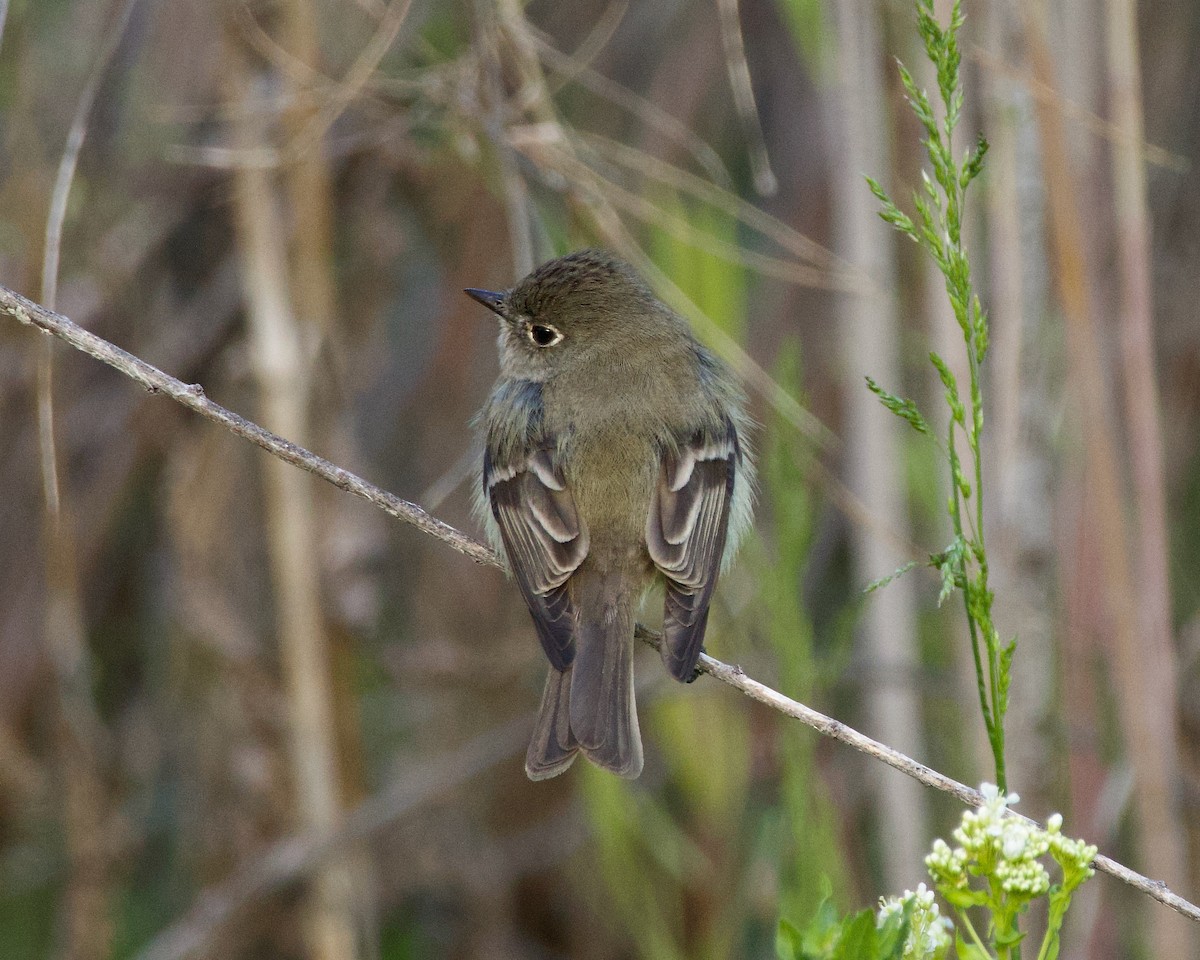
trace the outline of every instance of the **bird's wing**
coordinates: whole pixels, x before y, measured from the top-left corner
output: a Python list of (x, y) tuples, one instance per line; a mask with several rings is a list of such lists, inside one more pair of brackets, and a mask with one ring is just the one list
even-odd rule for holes
[(662, 656), (668, 669), (678, 680), (691, 680), (701, 649), (712, 592), (718, 575), (727, 534), (737, 461), (742, 457), (734, 424), (726, 421), (723, 434), (698, 434), (661, 456), (659, 474), (646, 526), (646, 543), (650, 557), (666, 579)]
[(556, 670), (565, 671), (574, 659), (573, 613), (565, 582), (585, 559), (590, 544), (587, 529), (578, 515), (574, 499), (550, 451), (541, 448), (509, 464), (496, 464), (489, 451), (485, 458), (483, 483), (514, 576), (529, 608), (546, 655)]

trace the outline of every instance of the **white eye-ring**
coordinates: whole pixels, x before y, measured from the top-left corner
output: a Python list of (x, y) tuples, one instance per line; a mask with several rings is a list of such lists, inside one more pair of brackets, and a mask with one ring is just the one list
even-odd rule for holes
[(547, 324), (537, 323), (530, 323), (526, 330), (527, 336), (534, 345), (540, 348), (552, 347), (562, 341), (564, 335), (556, 328)]

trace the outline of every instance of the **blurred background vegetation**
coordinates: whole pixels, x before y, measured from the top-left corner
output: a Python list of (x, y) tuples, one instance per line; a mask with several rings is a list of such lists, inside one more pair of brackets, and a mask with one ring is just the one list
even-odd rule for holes
[[(861, 383), (865, 374), (935, 410), (940, 392), (924, 356), (962, 354), (938, 276), (880, 221), (860, 174), (873, 173), (901, 199), (920, 178), (919, 130), (903, 103), (891, 57), (918, 65), (912, 6), (899, 0), (458, 0), (10, 0), (0, 50), (0, 279), (255, 419), (473, 533), (471, 420), (497, 371), (492, 324), (461, 287), (504, 288), (544, 258), (598, 244), (623, 254), (744, 374), (752, 392), (763, 478), (756, 533), (721, 586), (708, 636), (711, 653), (968, 783), (991, 773), (961, 616), (925, 570), (864, 598), (865, 583), (945, 546), (945, 486), (934, 450), (879, 408)], [(928, 842), (958, 822), (956, 806), (706, 679), (682, 688), (639, 652), (646, 773), (630, 785), (579, 764), (555, 782), (529, 784), (520, 763), (544, 668), (526, 611), (506, 580), (124, 380), (95, 362), (6, 321), (0, 334), (0, 953), (8, 958), (769, 958), (780, 913), (802, 922), (827, 890), (844, 910), (918, 883)], [(992, 323), (986, 501), (1000, 631), (1020, 638), (1009, 728), (1009, 781), (1032, 816), (1063, 810), (1069, 831), (1195, 899), (1200, 848), (1200, 322), (1200, 8), (1186, 0), (995, 0), (966, 4), (964, 146), (981, 130), (994, 145), (966, 230)], [(1067, 957), (1194, 957), (1195, 938), (1163, 909), (1100, 876), (1078, 896)], [(64, 214), (60, 266), (44, 267), (51, 203), (71, 128), (84, 135)]]

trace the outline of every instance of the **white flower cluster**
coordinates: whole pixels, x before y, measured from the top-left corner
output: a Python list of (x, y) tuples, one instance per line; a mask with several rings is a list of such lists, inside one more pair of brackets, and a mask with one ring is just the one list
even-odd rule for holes
[(1061, 864), (1068, 875), (1074, 870), (1083, 875), (1079, 882), (1094, 875), (1094, 870), (1090, 865), (1096, 858), (1099, 849), (1093, 844), (1086, 844), (1083, 840), (1070, 838), (1061, 833), (1063, 817), (1057, 812), (1048, 818), (1046, 832), (1049, 848), (1055, 859)]
[(933, 891), (929, 890), (924, 883), (920, 883), (916, 891), (906, 890), (901, 897), (881, 898), (876, 922), (881, 927), (889, 916), (902, 912), (911, 902), (910, 927), (903, 954), (903, 960), (936, 960), (945, 956), (951, 942), (949, 931), (953, 927), (948, 919), (940, 916), (939, 906), (935, 901)]
[(1049, 850), (1049, 836), (1038, 827), (1010, 814), (1008, 807), (1020, 800), (1016, 794), (1002, 794), (994, 784), (984, 783), (981, 789), (985, 803), (977, 810), (964, 813), (961, 826), (955, 830), (953, 836), (960, 846), (952, 850), (941, 840), (936, 841), (933, 849), (926, 859), (926, 864), (935, 881), (960, 889), (967, 888), (967, 867), (969, 863), (978, 864), (981, 872), (995, 876), (1006, 893), (1029, 899), (1044, 894), (1050, 887), (1050, 876), (1037, 859)]
[(985, 803), (977, 810), (964, 813), (961, 826), (952, 834), (959, 846), (952, 848), (942, 840), (936, 840), (925, 862), (934, 881), (944, 888), (968, 892), (969, 874), (983, 874), (997, 878), (1004, 892), (1022, 899), (1031, 899), (1046, 893), (1050, 887), (1050, 876), (1038, 859), (1050, 851), (1067, 872), (1075, 870), (1091, 876), (1089, 864), (1096, 854), (1096, 847), (1061, 835), (1062, 817), (1058, 814), (1051, 815), (1045, 830), (1012, 814), (1008, 808), (1020, 800), (1016, 794), (1002, 794), (995, 785), (984, 783), (981, 788)]
[(925, 864), (935, 882), (941, 885), (965, 890), (968, 886), (967, 861), (967, 852), (961, 847), (952, 849), (942, 838), (936, 838), (932, 850), (925, 858)]

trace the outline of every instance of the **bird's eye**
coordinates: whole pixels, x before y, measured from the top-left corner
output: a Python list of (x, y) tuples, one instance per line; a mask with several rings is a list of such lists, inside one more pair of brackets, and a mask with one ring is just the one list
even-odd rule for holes
[(535, 345), (541, 348), (553, 346), (563, 339), (563, 335), (554, 327), (541, 324), (531, 324), (528, 329), (528, 336)]

